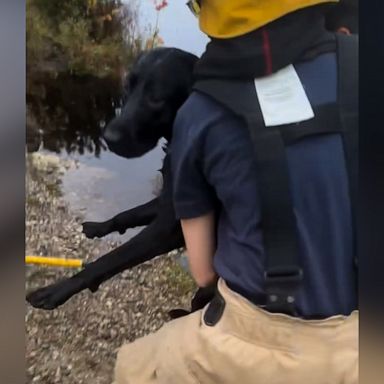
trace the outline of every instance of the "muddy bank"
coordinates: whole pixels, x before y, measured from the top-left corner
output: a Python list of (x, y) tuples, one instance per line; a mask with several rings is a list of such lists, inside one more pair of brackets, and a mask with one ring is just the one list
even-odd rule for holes
[[(178, 307), (188, 307), (194, 286), (190, 278), (181, 268), (174, 255), (167, 255), (125, 272), (102, 285), (96, 294), (85, 291), (77, 295), (58, 309), (53, 311), (43, 311), (34, 309), (28, 305), (26, 309), (26, 345), (27, 383), (98, 384), (110, 384), (116, 351), (121, 344), (139, 337), (159, 328), (168, 319), (167, 310)], [(76, 165), (70, 161), (65, 161), (53, 156), (35, 154), (27, 157), (26, 226), (26, 254), (48, 255), (79, 258), (91, 261), (119, 244), (110, 240), (88, 240), (81, 232), (82, 218), (78, 212), (70, 212), (68, 206), (61, 193), (61, 179), (63, 172)], [(76, 272), (67, 269), (26, 266), (26, 291), (49, 284)]]

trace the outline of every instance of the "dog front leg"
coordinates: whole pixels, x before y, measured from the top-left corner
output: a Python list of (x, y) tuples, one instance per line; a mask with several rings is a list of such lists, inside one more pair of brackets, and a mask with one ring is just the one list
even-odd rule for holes
[(157, 256), (168, 252), (184, 245), (184, 240), (179, 222), (175, 220), (167, 220), (165, 221), (158, 216), (151, 224), (134, 237), (124, 244), (89, 264), (81, 271), (70, 278), (32, 292), (27, 295), (27, 300), (33, 307), (50, 310), (56, 308), (64, 303), (74, 295), (87, 288), (94, 292), (98, 289), (99, 285), (110, 278), (126, 269), (136, 266)]
[(100, 284), (117, 274), (127, 269), (132, 268), (153, 258), (184, 246), (185, 244), (180, 224), (177, 220), (163, 220), (164, 216), (159, 215), (153, 222), (131, 240), (89, 264), (79, 274), (86, 282), (87, 287), (93, 292), (97, 290)]
[(82, 224), (83, 228), (83, 232), (87, 238), (103, 237), (113, 232), (118, 232), (122, 235), (129, 228), (148, 225), (157, 215), (159, 203), (159, 199), (155, 198), (147, 203), (123, 212), (104, 222), (85, 222)]

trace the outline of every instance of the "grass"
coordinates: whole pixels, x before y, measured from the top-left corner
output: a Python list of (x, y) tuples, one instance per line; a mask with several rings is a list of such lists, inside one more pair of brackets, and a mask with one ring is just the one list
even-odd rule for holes
[(31, 207), (37, 207), (41, 204), (40, 203), (39, 199), (33, 196), (27, 196), (26, 199), (26, 204)]
[(45, 186), (49, 194), (55, 197), (59, 197), (62, 196), (62, 192), (60, 187), (61, 183), (60, 181), (55, 181), (57, 182), (45, 182)]
[(165, 272), (165, 277), (166, 281), (170, 288), (175, 291), (178, 295), (182, 296), (190, 294), (196, 290), (196, 285), (190, 274), (186, 271), (183, 268), (175, 258), (172, 258), (170, 263)]

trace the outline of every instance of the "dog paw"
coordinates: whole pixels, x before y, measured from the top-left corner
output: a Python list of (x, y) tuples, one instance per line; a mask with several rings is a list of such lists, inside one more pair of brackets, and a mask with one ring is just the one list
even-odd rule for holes
[(63, 304), (74, 295), (82, 290), (86, 288), (81, 280), (72, 278), (66, 279), (54, 284), (36, 290), (27, 294), (26, 299), (34, 308), (49, 310), (53, 310)]
[(104, 223), (92, 222), (85, 222), (83, 223), (82, 224), (82, 231), (85, 235), (87, 238), (92, 239), (97, 237), (98, 238), (105, 236), (111, 232), (110, 227)]

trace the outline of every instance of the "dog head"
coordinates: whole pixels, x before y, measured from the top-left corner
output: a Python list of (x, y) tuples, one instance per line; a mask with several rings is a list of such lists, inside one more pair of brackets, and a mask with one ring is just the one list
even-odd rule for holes
[(155, 147), (162, 136), (169, 141), (171, 137), (173, 122), (177, 111), (187, 98), (193, 85), (193, 68), (198, 57), (184, 51), (173, 48), (158, 48), (141, 54), (136, 61), (127, 77), (124, 89), (124, 103), (120, 115), (113, 119), (104, 129), (103, 136), (110, 150), (115, 153), (126, 158), (139, 157)]

